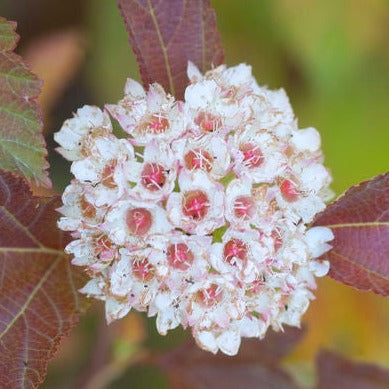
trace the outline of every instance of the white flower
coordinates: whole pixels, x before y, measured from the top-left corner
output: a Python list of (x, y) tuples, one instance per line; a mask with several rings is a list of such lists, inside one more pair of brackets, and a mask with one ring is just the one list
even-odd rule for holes
[(279, 321), (278, 325), (287, 324), (293, 326), (299, 327), (300, 325), (302, 314), (304, 314), (308, 308), (310, 302), (314, 297), (312, 293), (308, 289), (304, 288), (299, 288), (289, 294), (290, 295), (285, 303), (285, 308), (283, 312), (279, 316)]
[(155, 316), (157, 329), (161, 335), (178, 326), (189, 327), (199, 347), (214, 353), (219, 351), (233, 356), (238, 352), (242, 336), (264, 338), (269, 326), (279, 332), (286, 325), (298, 326), (313, 297), (317, 278), (329, 272), (329, 263), (322, 256), (331, 248), (330, 243), (334, 236), (329, 228), (307, 226), (324, 207), (329, 195), (330, 174), (324, 166), (319, 132), (312, 128), (299, 129), (285, 90), (272, 91), (257, 84), (249, 66), (242, 64), (229, 68), (223, 65), (203, 74), (190, 62), (187, 71), (190, 83), (185, 92), (185, 101), (176, 101), (157, 84), (152, 84), (146, 92), (138, 82), (127, 80), (124, 99), (105, 107), (129, 135), (121, 140), (114, 135), (108, 115), (97, 108), (87, 106), (78, 110), (74, 118), (68, 120), (55, 136), (63, 156), (72, 162), (71, 170), (75, 177), (62, 196), (63, 204), (58, 210), (62, 215), (58, 223), (61, 229), (72, 232), (72, 239), (64, 251), (73, 255), (72, 264), (84, 267), (91, 279), (80, 292), (105, 301), (107, 322), (120, 319), (133, 309)]
[(153, 256), (152, 248), (140, 249), (142, 250), (129, 251), (125, 249), (120, 249), (121, 258), (110, 267), (109, 274), (109, 284), (108, 286), (110, 294), (119, 300), (123, 301), (124, 305), (133, 307), (140, 311), (146, 311), (148, 306), (156, 296), (160, 282), (158, 278), (158, 272), (156, 264), (149, 258)]
[(101, 226), (101, 230), (108, 235), (115, 244), (134, 246), (139, 245), (143, 246), (149, 237), (154, 234), (163, 234), (172, 230), (173, 228), (168, 221), (164, 209), (157, 205), (141, 202), (128, 198), (127, 200), (123, 200), (116, 203), (105, 216), (105, 221)]
[(215, 275), (210, 275), (207, 280), (194, 284), (189, 288), (187, 300), (184, 307), (184, 312), (186, 316), (186, 323), (192, 327), (196, 331), (204, 331), (215, 329), (217, 333), (228, 329), (230, 323), (243, 317), (245, 309), (245, 303), (240, 295), (241, 291), (232, 284), (226, 281), (223, 277)]
[[(210, 251), (212, 238), (208, 236), (190, 236), (176, 232), (172, 234), (157, 235), (149, 239), (150, 246), (163, 252), (167, 269), (169, 275), (169, 279), (165, 280), (167, 286), (171, 289), (181, 290), (183, 286), (186, 288), (184, 278), (193, 281), (200, 279), (208, 273), (210, 265), (208, 256)], [(188, 282), (190, 285), (192, 282)]]
[(255, 230), (249, 230), (244, 232), (228, 229), (223, 236), (222, 243), (214, 243), (211, 248), (210, 257), (213, 267), (231, 281), (237, 279), (248, 283), (252, 282), (265, 267), (265, 262), (269, 254), (268, 248), (259, 242), (260, 236)]
[(234, 322), (229, 325), (230, 329), (226, 331), (221, 332), (220, 334), (213, 331), (204, 330), (200, 331), (195, 331), (194, 335), (198, 345), (203, 349), (211, 352), (216, 354), (219, 349), (227, 355), (233, 356), (236, 355), (239, 349), (241, 341), (241, 334), (239, 330), (239, 326)]
[[(294, 118), (293, 110), (290, 104), (289, 99), (284, 89), (274, 90), (269, 90), (265, 89), (264, 93), (268, 107), (265, 114), (266, 115), (260, 116), (260, 123), (266, 128), (270, 126), (276, 126), (281, 124), (292, 125)], [(275, 128), (275, 132), (277, 133), (277, 128)]]
[(130, 162), (133, 161), (134, 155), (133, 147), (127, 141), (114, 138), (103, 137), (97, 140), (94, 146), (94, 151), (92, 155), (78, 161), (73, 162), (71, 170), (77, 180), (86, 184), (89, 184), (86, 190), (86, 198), (97, 207), (105, 205), (111, 205), (121, 197), (125, 191), (130, 189), (125, 170)]
[(243, 130), (234, 134), (229, 140), (229, 145), (232, 155), (235, 160), (233, 167), (234, 171), (238, 177), (246, 178), (254, 183), (273, 182), (275, 178), (283, 172), (286, 166), (287, 158), (283, 151), (284, 144), (279, 141), (272, 133), (265, 131), (258, 130), (256, 126), (250, 125)]
[(107, 114), (96, 107), (92, 106), (85, 106), (82, 108), (78, 109), (76, 115), (75, 113), (74, 118), (66, 120), (59, 132), (54, 135), (54, 140), (63, 147), (57, 149), (65, 158), (71, 161), (75, 161), (90, 153), (88, 145), (94, 139), (111, 133), (112, 129), (110, 120)]
[(145, 147), (143, 154), (143, 162), (131, 161), (125, 165), (127, 181), (134, 183), (135, 187), (132, 188), (130, 195), (140, 200), (154, 201), (163, 200), (167, 198), (169, 194), (173, 191), (177, 174), (177, 162), (168, 144), (160, 143), (159, 145), (155, 140), (151, 140)]
[(331, 247), (327, 242), (331, 241), (335, 238), (330, 228), (326, 227), (313, 227), (309, 228), (305, 234), (305, 240), (308, 246), (308, 249), (313, 258), (319, 257), (330, 249)]
[(207, 134), (203, 136), (189, 137), (181, 139), (173, 143), (173, 149), (179, 157), (180, 163), (183, 168), (189, 171), (201, 170), (209, 174), (210, 177), (217, 180), (225, 176), (229, 172), (231, 159), (225, 140), (212, 134)]
[(304, 223), (308, 223), (312, 221), (315, 215), (325, 209), (325, 204), (321, 197), (314, 192), (308, 193), (304, 193), (299, 190), (299, 184), (294, 181), (287, 179), (281, 179), (279, 190), (276, 194), (276, 197), (279, 208), (283, 211), (284, 215), (295, 223), (302, 219)]
[(246, 124), (252, 118), (253, 108), (252, 110), (253, 101), (257, 99), (256, 94), (259, 88), (251, 74), (251, 67), (243, 64), (228, 69), (222, 65), (202, 76), (198, 69), (193, 64), (189, 64), (188, 71), (188, 76), (192, 83), (185, 91), (186, 109), (187, 116), (192, 119), (189, 123), (190, 129), (198, 134), (205, 133), (216, 133), (224, 135)]
[(66, 246), (65, 251), (66, 253), (75, 255), (71, 263), (78, 266), (87, 266), (95, 274), (110, 265), (114, 258), (118, 256), (118, 247), (112, 243), (106, 235), (102, 234), (96, 236), (89, 233), (83, 233), (80, 238), (71, 242)]
[(240, 120), (238, 106), (232, 105), (224, 104), (221, 89), (214, 80), (206, 80), (200, 83), (191, 85), (185, 90), (186, 110), (186, 115), (193, 118), (189, 124), (191, 131), (199, 135), (203, 134), (212, 133), (225, 134), (231, 131), (234, 126), (237, 126)]
[(152, 84), (146, 94), (141, 86), (135, 80), (128, 79), (125, 89), (125, 97), (116, 105), (107, 105), (106, 107), (113, 117), (118, 121), (125, 131), (132, 135), (131, 142), (137, 145), (144, 145), (153, 139), (157, 139), (161, 141), (170, 141), (181, 136), (185, 129), (185, 125), (183, 107), (181, 102), (174, 102), (174, 98), (166, 94), (162, 87), (158, 84)]
[(181, 324), (181, 317), (180, 319), (181, 311), (173, 306), (169, 306), (159, 310), (157, 315), (156, 324), (158, 332), (162, 335), (166, 335), (168, 331), (177, 327)]
[(96, 208), (94, 205), (87, 200), (86, 192), (84, 187), (77, 183), (71, 183), (65, 190), (62, 196), (63, 205), (57, 210), (64, 216), (60, 218), (58, 225), (60, 229), (67, 231), (79, 231), (85, 228), (94, 229), (103, 220), (104, 210)]
[(252, 191), (252, 183), (246, 179), (235, 179), (229, 183), (226, 189), (226, 207), (225, 214), (226, 218), (235, 228), (240, 230), (245, 229), (250, 229), (250, 224), (256, 223), (261, 206), (261, 201), (258, 202)]
[(169, 219), (174, 226), (180, 228), (189, 233), (193, 233), (199, 235), (205, 235), (211, 233), (224, 224), (224, 196), (222, 186), (211, 181), (203, 171), (195, 171), (190, 174), (184, 171), (180, 175), (178, 181), (181, 192), (174, 192), (169, 196), (166, 207)]
[(291, 144), (295, 147), (296, 150), (301, 151), (305, 151), (314, 152), (319, 150), (321, 143), (320, 135), (316, 129), (311, 127), (309, 128), (297, 130), (292, 132)]

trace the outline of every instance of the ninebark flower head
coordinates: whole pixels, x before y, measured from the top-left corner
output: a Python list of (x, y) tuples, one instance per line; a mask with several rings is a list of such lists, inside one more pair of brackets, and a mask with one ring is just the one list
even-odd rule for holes
[[(230, 68), (223, 65), (203, 74), (191, 62), (188, 67), (189, 84), (185, 93), (185, 101), (177, 101), (157, 84), (151, 84), (147, 92), (138, 82), (127, 80), (124, 98), (116, 104), (108, 104), (104, 110), (89, 106), (79, 109), (73, 119), (67, 120), (54, 138), (60, 145), (59, 152), (72, 163), (71, 170), (75, 177), (64, 193), (59, 228), (71, 232), (74, 239), (65, 249), (73, 256), (72, 264), (85, 267), (92, 280), (80, 291), (105, 301), (108, 322), (124, 317), (131, 309), (147, 312), (149, 316), (157, 316), (157, 329), (162, 334), (178, 326), (190, 329), (200, 347), (214, 353), (219, 350), (230, 355), (237, 354), (242, 337), (264, 337), (268, 328), (282, 330), (284, 325), (300, 326), (301, 317), (314, 297), (315, 279), (328, 273), (328, 262), (316, 259), (329, 250), (333, 234), (329, 228), (308, 226), (316, 214), (324, 209), (331, 177), (323, 162), (319, 133), (313, 128), (299, 129), (287, 96), (284, 90), (273, 91), (258, 85), (249, 66), (243, 64)], [(114, 134), (109, 113), (129, 136), (119, 140)]]

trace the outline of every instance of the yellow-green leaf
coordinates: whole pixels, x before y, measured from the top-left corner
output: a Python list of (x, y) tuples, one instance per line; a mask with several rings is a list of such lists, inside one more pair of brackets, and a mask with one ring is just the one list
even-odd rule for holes
[(51, 186), (47, 171), (48, 165), (46, 158), (47, 153), (44, 139), (42, 135), (42, 122), (40, 109), (36, 101), (39, 94), (42, 82), (29, 69), (22, 59), (12, 51), (16, 45), (18, 37), (15, 31), (16, 24), (0, 17), (0, 168), (24, 176), (28, 181), (47, 186)]

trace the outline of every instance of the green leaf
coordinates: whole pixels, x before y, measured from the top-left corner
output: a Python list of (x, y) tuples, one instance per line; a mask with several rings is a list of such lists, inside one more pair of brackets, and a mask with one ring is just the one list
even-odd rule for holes
[(13, 51), (18, 40), (18, 36), (15, 32), (16, 24), (0, 17), (0, 169), (19, 174), (25, 177), (29, 181), (37, 185), (52, 186), (47, 172), (48, 164), (46, 160), (47, 153), (42, 132), (43, 125), (41, 117), (41, 112), (36, 100), (39, 94), (42, 82), (29, 69), (20, 56), (16, 55)]

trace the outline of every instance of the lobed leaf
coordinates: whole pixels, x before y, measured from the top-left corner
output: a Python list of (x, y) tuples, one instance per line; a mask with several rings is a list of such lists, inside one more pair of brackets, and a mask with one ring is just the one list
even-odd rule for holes
[(22, 59), (12, 51), (16, 46), (18, 37), (15, 31), (16, 24), (0, 17), (0, 169), (20, 174), (30, 181), (47, 186), (51, 185), (47, 172), (48, 164), (45, 158), (47, 154), (45, 143), (42, 133), (43, 124), (41, 118), (41, 112), (36, 100), (40, 93), (41, 81), (29, 69)]
[(334, 248), (324, 256), (331, 262), (329, 275), (336, 280), (361, 290), (370, 290), (378, 294), (389, 296), (389, 171), (353, 187), (326, 208), (314, 221), (315, 226), (326, 226), (332, 229), (335, 239), (331, 244)]
[(385, 389), (389, 387), (389, 370), (387, 370), (375, 365), (364, 363), (357, 363), (346, 359), (329, 351), (321, 351), (317, 360), (318, 374), (318, 382), (317, 389), (344, 389), (348, 388), (359, 389)]
[(217, 29), (215, 12), (210, 5), (210, 0), (172, 0), (168, 1), (152, 0), (118, 0), (118, 5), (129, 35), (129, 41), (135, 54), (140, 70), (141, 77), (145, 87), (154, 82), (158, 82), (168, 91), (177, 98), (182, 99), (188, 80), (186, 73), (187, 65), (189, 60), (196, 64), (200, 70), (205, 71), (222, 63), (224, 58), (224, 54), (219, 33)]
[(0, 388), (35, 388), (43, 381), (49, 360), (53, 357), (61, 340), (77, 322), (79, 316), (87, 307), (86, 299), (77, 293), (77, 289), (83, 285), (85, 281), (82, 272), (71, 265), (63, 250), (67, 237), (56, 228), (57, 213), (56, 209), (60, 204), (60, 197), (43, 198), (33, 197), (27, 185), (22, 179), (0, 170), (0, 356)]
[(3, 18), (0, 17), (0, 50), (2, 50), (11, 51), (15, 49), (18, 39), (18, 37), (15, 33), (16, 27), (16, 22), (8, 21), (7, 21)]
[(162, 356), (160, 360), (160, 367), (168, 373), (173, 388), (188, 389), (218, 388), (231, 389), (240, 388), (251, 389), (262, 388), (286, 389), (297, 388), (296, 384), (291, 377), (280, 365), (280, 358), (288, 353), (293, 346), (300, 340), (303, 331), (289, 327), (285, 333), (268, 333), (264, 340), (252, 339), (243, 341), (238, 356), (230, 357), (223, 354), (213, 355), (200, 349), (192, 342), (186, 344), (180, 348)]

